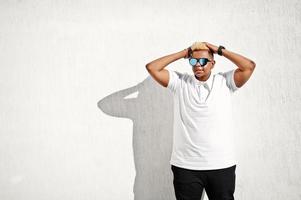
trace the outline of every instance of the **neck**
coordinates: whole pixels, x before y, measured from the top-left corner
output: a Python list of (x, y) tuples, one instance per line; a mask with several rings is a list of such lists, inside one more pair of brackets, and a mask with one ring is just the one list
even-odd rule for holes
[(207, 76), (201, 77), (197, 77), (195, 76), (196, 79), (200, 81), (207, 81), (209, 78), (211, 74), (211, 71)]

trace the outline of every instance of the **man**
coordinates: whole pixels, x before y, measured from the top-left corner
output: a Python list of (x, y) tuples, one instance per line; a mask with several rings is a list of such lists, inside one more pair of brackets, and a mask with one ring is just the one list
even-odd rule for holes
[[(205, 189), (209, 200), (226, 200), (234, 199), (235, 183), (236, 173), (235, 175), (236, 164), (233, 140), (233, 124), (231, 108), (231, 95), (245, 84), (252, 74), (255, 68), (255, 63), (250, 59), (228, 50), (222, 46), (218, 47), (212, 44), (205, 42), (195, 42), (192, 46), (179, 52), (168, 55), (157, 59), (147, 64), (146, 67), (151, 76), (161, 85), (170, 89), (174, 97), (174, 122), (173, 149), (170, 162), (174, 178), (173, 183), (177, 200), (199, 200), (202, 195), (203, 189)], [(225, 72), (221, 72), (214, 74), (210, 71), (215, 67), (214, 53), (225, 57), (234, 63), (238, 68)], [(169, 69), (164, 69), (166, 66), (181, 58), (188, 59), (193, 71), (194, 75), (180, 73)]]

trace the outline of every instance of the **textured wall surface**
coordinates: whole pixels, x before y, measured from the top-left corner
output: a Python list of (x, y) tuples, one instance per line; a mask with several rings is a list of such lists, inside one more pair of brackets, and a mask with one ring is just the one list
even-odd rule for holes
[[(235, 197), (240, 200), (283, 200), (301, 200), (301, 174), (301, 93), (300, 87), (301, 27), (301, 1), (220, 1), (191, 0), (187, 1), (116, 0), (106, 1), (63, 0), (59, 1), (17, 0), (6, 1), (0, 0), (0, 7), (0, 147), (0, 200), (49, 200), (72, 199), (90, 200), (94, 199), (115, 200), (175, 200), (169, 163), (172, 141), (172, 124), (173, 104), (170, 92), (156, 83), (146, 71), (145, 64), (159, 57), (182, 50), (198, 40), (223, 45), (230, 50), (250, 58), (256, 62), (256, 68), (251, 78), (233, 97), (236, 143), (238, 158)], [(235, 67), (231, 62), (222, 57), (216, 57), (217, 62), (214, 70), (222, 71)], [(189, 65), (183, 59), (170, 64), (168, 68), (191, 73)]]

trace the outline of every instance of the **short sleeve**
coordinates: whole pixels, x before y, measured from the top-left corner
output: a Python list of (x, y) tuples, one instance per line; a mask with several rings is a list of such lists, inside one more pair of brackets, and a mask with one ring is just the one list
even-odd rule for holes
[(180, 73), (169, 69), (166, 70), (169, 72), (169, 79), (167, 87), (168, 88), (173, 92), (175, 92), (179, 86), (180, 78), (181, 73), (180, 75)]
[(232, 69), (234, 70), (229, 70), (231, 71), (224, 72), (224, 76), (226, 80), (226, 84), (229, 89), (233, 92), (237, 91), (239, 88), (235, 85), (234, 78), (234, 73), (236, 69)]

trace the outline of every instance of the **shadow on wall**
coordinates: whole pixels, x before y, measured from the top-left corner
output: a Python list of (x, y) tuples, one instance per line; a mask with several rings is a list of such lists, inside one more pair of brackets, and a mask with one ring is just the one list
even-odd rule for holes
[(117, 117), (128, 118), (133, 121), (133, 149), (136, 174), (134, 185), (134, 192), (135, 200), (142, 200), (157, 199), (159, 200), (174, 199), (172, 188), (172, 183), (169, 160), (172, 144), (172, 109), (173, 103), (171, 94), (164, 88), (159, 85), (149, 76), (144, 81), (133, 87), (113, 93), (98, 102), (98, 107), (105, 113), (111, 116)]
[(133, 87), (116, 92), (104, 98), (98, 102), (98, 107), (105, 113), (111, 116), (117, 117), (128, 118), (133, 121), (133, 149), (136, 174), (133, 191), (135, 200), (147, 200), (151, 199), (162, 200), (175, 200), (173, 185), (173, 176), (169, 162), (172, 149), (173, 123), (173, 98), (171, 92), (157, 83), (150, 75), (144, 81)]
[(172, 148), (173, 124), (173, 97), (170, 91), (160, 85), (149, 75), (145, 80), (137, 85), (127, 89), (116, 92), (104, 98), (98, 102), (98, 107), (105, 113), (111, 116), (133, 119), (133, 148), (136, 173), (134, 185), (134, 200), (147, 200), (151, 199), (162, 200), (175, 200), (173, 185), (173, 177), (169, 161), (170, 159)]

